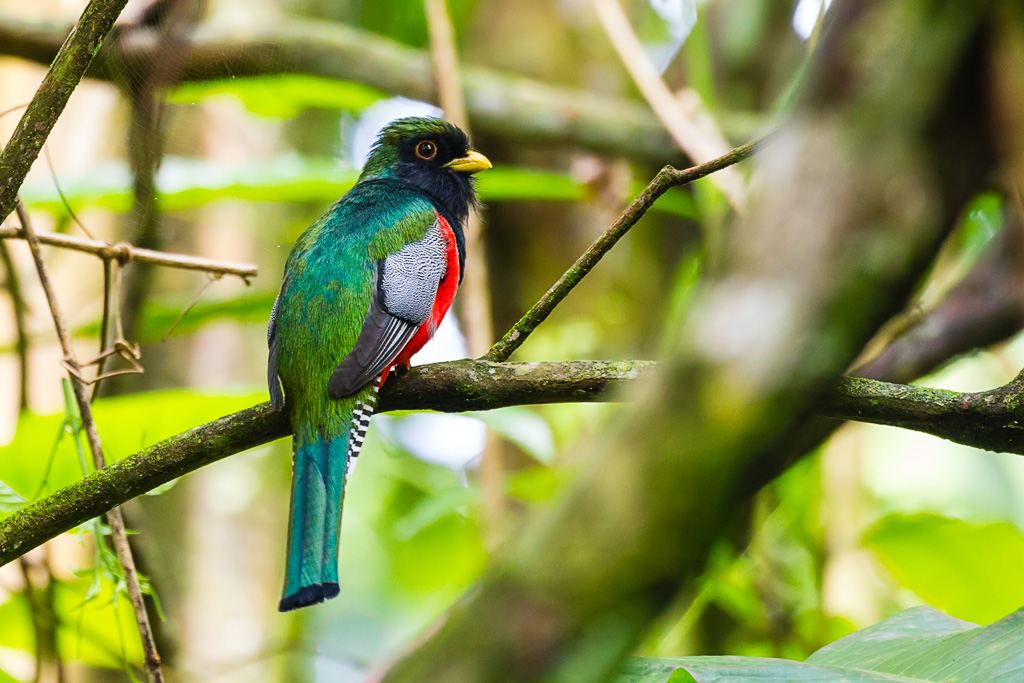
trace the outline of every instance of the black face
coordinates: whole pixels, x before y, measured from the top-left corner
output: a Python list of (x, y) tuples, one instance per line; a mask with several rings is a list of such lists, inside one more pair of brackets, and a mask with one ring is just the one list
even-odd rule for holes
[(398, 143), (398, 158), (392, 167), (392, 174), (419, 188), (440, 204), (450, 219), (461, 225), (467, 217), (470, 209), (476, 202), (473, 176), (469, 173), (459, 172), (444, 166), (453, 160), (464, 157), (471, 151), (468, 138), (462, 130), (451, 124), (445, 124), (442, 129), (403, 136)]

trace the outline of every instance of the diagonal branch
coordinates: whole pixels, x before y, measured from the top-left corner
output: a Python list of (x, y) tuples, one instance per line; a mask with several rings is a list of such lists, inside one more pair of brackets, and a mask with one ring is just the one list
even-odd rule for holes
[(634, 199), (613, 224), (577, 260), (533, 307), (482, 357), (486, 360), (500, 362), (506, 360), (549, 315), (554, 309), (597, 264), (601, 259), (639, 220), (660, 196), (672, 188), (684, 185), (734, 165), (750, 157), (767, 141), (765, 137), (735, 149), (725, 155), (694, 167), (680, 170), (667, 166), (660, 171), (639, 196)]

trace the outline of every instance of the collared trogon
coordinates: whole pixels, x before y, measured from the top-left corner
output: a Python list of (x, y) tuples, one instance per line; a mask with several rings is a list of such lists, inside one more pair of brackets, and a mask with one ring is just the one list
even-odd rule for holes
[(376, 401), (376, 392), (392, 367), (405, 366), (432, 335), (446, 313), (462, 277), (465, 254), (463, 226), (476, 199), (472, 174), (490, 168), (489, 160), (471, 148), (466, 134), (454, 125), (436, 118), (405, 118), (391, 123), (380, 132), (356, 185), (299, 238), (289, 256), (268, 329), (268, 380), (272, 407), (280, 411), (287, 404), (293, 432), (293, 477), (285, 585), (279, 609), (285, 611), (320, 602), (338, 594), (337, 551), (344, 484), (361, 448)]

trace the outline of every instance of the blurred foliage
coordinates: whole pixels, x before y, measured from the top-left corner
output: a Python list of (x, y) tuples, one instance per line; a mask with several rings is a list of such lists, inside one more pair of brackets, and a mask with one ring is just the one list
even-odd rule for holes
[[(259, 164), (222, 164), (202, 160), (171, 157), (165, 159), (157, 176), (159, 202), (164, 211), (180, 211), (204, 206), (217, 201), (230, 199), (254, 202), (333, 202), (355, 184), (359, 172), (342, 167), (335, 160), (285, 156)], [(104, 209), (120, 213), (129, 212), (132, 200), (130, 174), (126, 164), (115, 163), (76, 178), (61, 178), (62, 199), (52, 181), (27, 183), (22, 192), (23, 199), (35, 208), (66, 216), (65, 198), (73, 210)], [(505, 167), (491, 170), (478, 180), (480, 199), (485, 202), (538, 201), (578, 202), (586, 200), (590, 192), (586, 184), (564, 174), (533, 169)], [(695, 218), (696, 209), (689, 194), (678, 191), (668, 193), (654, 205), (658, 211), (685, 218)], [(638, 193), (645, 183), (636, 182), (631, 187), (631, 192)]]
[[(63, 661), (84, 663), (93, 666), (120, 669), (127, 663), (139, 665), (142, 661), (142, 653), (131, 607), (126, 597), (120, 596), (115, 600), (112, 586), (106, 583), (99, 592), (90, 596), (91, 578), (80, 578), (69, 582), (55, 580), (53, 605), (57, 622), (58, 651)], [(34, 648), (31, 630), (25, 630), (25, 624), (31, 624), (28, 601), (20, 594), (16, 594), (0, 606), (0, 647), (31, 652)]]

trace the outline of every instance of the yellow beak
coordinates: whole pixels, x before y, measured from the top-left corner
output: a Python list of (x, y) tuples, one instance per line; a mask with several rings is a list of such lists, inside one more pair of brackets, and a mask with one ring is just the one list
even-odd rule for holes
[(492, 168), (492, 164), (485, 156), (472, 149), (466, 156), (454, 159), (443, 166), (457, 172), (468, 173), (475, 173)]

